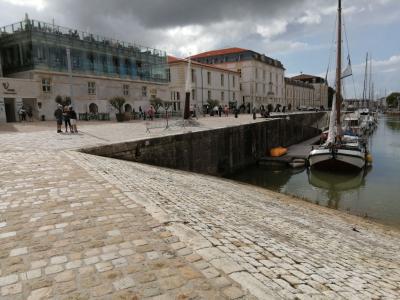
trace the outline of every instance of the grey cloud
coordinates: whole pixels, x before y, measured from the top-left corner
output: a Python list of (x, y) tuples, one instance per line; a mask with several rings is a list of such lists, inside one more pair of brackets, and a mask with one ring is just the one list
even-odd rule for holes
[(138, 0), (116, 0), (112, 1), (102, 0), (88, 0), (84, 1), (76, 0), (72, 0), (64, 1), (56, 0), (50, 2), (51, 10), (67, 12), (75, 19), (84, 23), (88, 20), (100, 22), (110, 20), (129, 17), (146, 28), (158, 28), (191, 25), (206, 25), (210, 23), (219, 22), (223, 20), (232, 20), (246, 18), (253, 18), (258, 19), (272, 17), (278, 15), (284, 14), (294, 9), (304, 10), (304, 4), (309, 0), (208, 0), (148, 0), (144, 1)]

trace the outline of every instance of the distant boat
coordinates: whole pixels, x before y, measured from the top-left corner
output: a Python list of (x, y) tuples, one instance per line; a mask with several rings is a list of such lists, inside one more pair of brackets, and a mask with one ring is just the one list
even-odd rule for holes
[(341, 43), (342, 39), (342, 18), (341, 13), (342, 11), (341, 0), (338, 0), (338, 31), (337, 54), (336, 83), (336, 96), (335, 101), (332, 107), (327, 141), (322, 145), (315, 149), (312, 149), (308, 157), (309, 165), (313, 168), (326, 169), (335, 172), (341, 170), (359, 170), (365, 167), (367, 153), (365, 145), (358, 139), (353, 140), (348, 142), (344, 141), (341, 124), (341, 110), (342, 102), (341, 89), (342, 85), (340, 79), (344, 78), (341, 67), (342, 55)]

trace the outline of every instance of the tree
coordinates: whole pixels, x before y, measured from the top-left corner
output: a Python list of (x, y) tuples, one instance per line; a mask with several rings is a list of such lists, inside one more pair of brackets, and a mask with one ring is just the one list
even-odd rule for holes
[(71, 98), (68, 96), (63, 97), (59, 95), (57, 95), (55, 99), (55, 101), (58, 105), (59, 104), (63, 106), (67, 106), (71, 105)]
[(219, 102), (218, 100), (208, 99), (207, 102), (209, 105), (210, 109), (212, 109), (216, 106), (219, 106)]
[(110, 99), (109, 102), (113, 108), (114, 107), (117, 110), (120, 115), (123, 113), (123, 105), (124, 105), (126, 101), (124, 97), (118, 96), (117, 96)]
[(390, 107), (398, 107), (400, 99), (400, 93), (398, 92), (393, 92), (395, 93), (392, 93), (386, 98), (386, 102), (389, 108)]
[(160, 98), (152, 97), (154, 98), (150, 99), (150, 103), (154, 108), (156, 112), (157, 112), (159, 108), (163, 106), (164, 104), (163, 100), (160, 99)]

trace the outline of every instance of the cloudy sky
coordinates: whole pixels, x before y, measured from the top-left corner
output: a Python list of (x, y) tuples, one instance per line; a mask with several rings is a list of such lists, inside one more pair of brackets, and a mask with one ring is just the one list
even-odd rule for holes
[[(257, 51), (282, 61), (287, 70), (286, 76), (296, 75), (301, 72), (325, 76), (330, 56), (335, 57), (332, 42), (336, 17), (337, 0), (139, 0), (0, 0), (0, 27), (23, 19), (26, 11), (31, 18), (49, 22), (54, 18), (56, 24), (104, 35), (121, 40), (132, 41), (164, 50), (173, 55), (182, 57), (213, 49), (231, 47), (241, 47)], [(393, 91), (400, 91), (400, 0), (343, 0), (345, 24), (353, 67), (354, 77), (346, 80), (346, 97), (361, 96), (365, 56), (367, 51), (373, 55), (373, 73), (376, 94)], [(347, 48), (344, 55), (347, 56)]]

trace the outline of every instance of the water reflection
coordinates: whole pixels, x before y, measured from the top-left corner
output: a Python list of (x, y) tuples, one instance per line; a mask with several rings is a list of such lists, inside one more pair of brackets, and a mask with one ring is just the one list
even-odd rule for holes
[(338, 209), (342, 194), (341, 192), (346, 191), (357, 189), (365, 185), (365, 177), (367, 174), (367, 172), (363, 170), (357, 173), (353, 173), (349, 174), (345, 173), (335, 173), (335, 174), (314, 169), (307, 169), (308, 182), (313, 186), (322, 190), (326, 192), (325, 198), (328, 200), (326, 205), (330, 208)]
[(400, 203), (399, 199), (400, 169), (400, 116), (381, 116), (378, 127), (369, 139), (369, 149), (373, 156), (373, 167), (363, 172), (352, 174), (332, 174), (317, 170), (306, 171), (305, 169), (296, 170), (285, 168), (253, 166), (236, 174), (230, 178), (280, 192), (290, 194), (327, 207), (347, 211), (358, 216), (367, 216), (381, 222), (400, 227)]
[(394, 131), (400, 131), (400, 119), (395, 117), (388, 117), (386, 120), (386, 126), (390, 129)]

